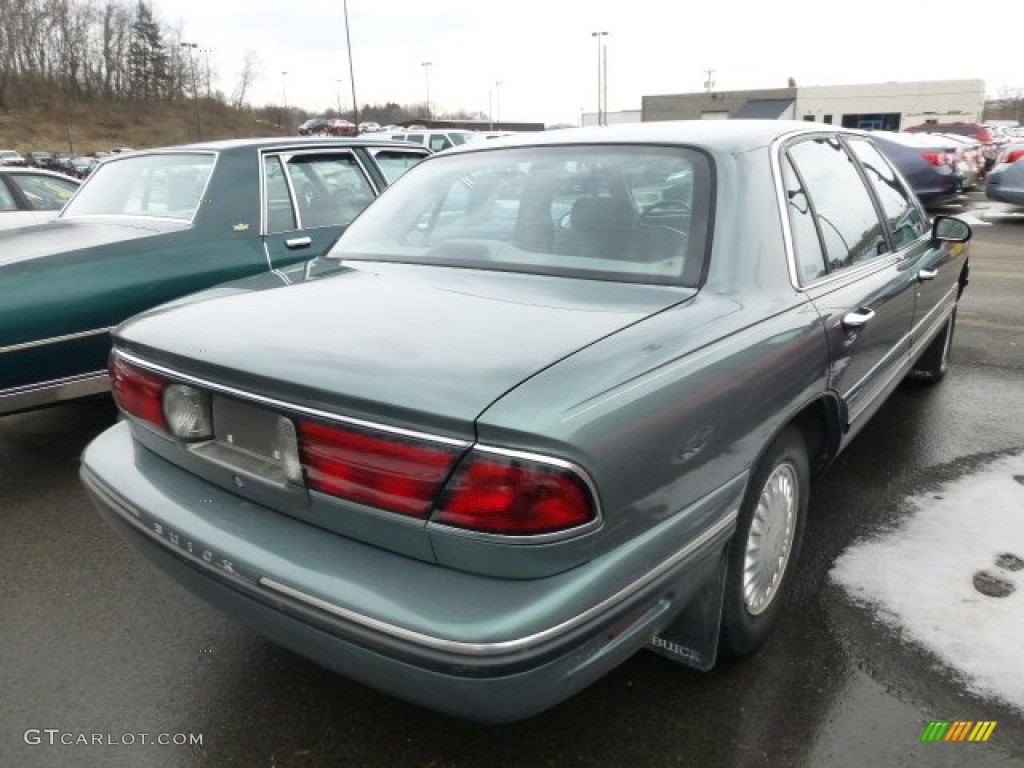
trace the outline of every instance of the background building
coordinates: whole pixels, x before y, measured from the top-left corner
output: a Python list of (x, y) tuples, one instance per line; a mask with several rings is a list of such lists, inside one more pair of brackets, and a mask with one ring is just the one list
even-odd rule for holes
[(866, 129), (899, 130), (926, 122), (980, 122), (985, 104), (985, 85), (983, 80), (957, 80), (951, 81), (894, 82), (840, 86), (813, 86), (757, 90), (719, 91), (642, 96), (642, 118), (644, 122), (668, 120), (745, 118), (795, 119)]

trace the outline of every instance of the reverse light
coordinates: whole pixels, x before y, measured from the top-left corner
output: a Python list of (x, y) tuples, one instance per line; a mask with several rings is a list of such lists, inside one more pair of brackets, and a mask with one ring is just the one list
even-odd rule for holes
[(118, 406), (127, 413), (149, 423), (164, 431), (168, 430), (162, 405), (162, 392), (166, 382), (159, 376), (130, 364), (111, 354), (108, 365), (112, 393)]
[(433, 522), (486, 533), (510, 535), (532, 535), (550, 533), (578, 527), (595, 520), (596, 511), (590, 491), (578, 475), (569, 469), (520, 457), (493, 456), (479, 452), (473, 454), (464, 462), (448, 485)]
[(300, 453), (309, 487), (329, 494), (414, 517), (426, 518), (443, 482), (448, 475), (462, 448), (383, 433), (373, 434), (356, 428), (329, 425), (308, 421), (299, 421)]
[(169, 384), (163, 390), (163, 411), (168, 430), (175, 436), (190, 441), (210, 438), (213, 434), (212, 412), (209, 394), (189, 385), (181, 384)]

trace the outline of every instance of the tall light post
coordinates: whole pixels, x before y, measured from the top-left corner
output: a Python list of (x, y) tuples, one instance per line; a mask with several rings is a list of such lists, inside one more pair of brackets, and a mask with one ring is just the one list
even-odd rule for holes
[(337, 86), (337, 103), (338, 117), (341, 118), (342, 116), (341, 88), (342, 79), (336, 80)]
[(287, 71), (281, 71), (282, 79), (282, 99), (283, 103), (282, 112), (282, 128), (285, 130), (288, 119), (288, 105), (286, 91), (286, 77), (288, 73)]
[(421, 66), (424, 67), (426, 87), (426, 115), (427, 121), (431, 121), (430, 96), (430, 86), (429, 69), (433, 63), (429, 61), (421, 62)]
[(596, 32), (592, 32), (592, 37), (596, 38), (597, 44), (597, 123), (599, 126), (604, 124), (602, 116), (603, 93), (602, 82), (602, 39), (609, 34), (605, 31), (600, 31)]
[(198, 141), (202, 141), (200, 113), (198, 98), (198, 91), (194, 52), (198, 48), (198, 44), (194, 42), (181, 42), (180, 47), (185, 48), (189, 57), (191, 68), (196, 128)]
[(496, 122), (498, 126), (498, 130), (500, 130), (500, 88), (504, 81), (499, 80), (495, 82), (495, 106)]
[(343, 0), (344, 20), (345, 25), (346, 43), (347, 44), (353, 107), (353, 122), (358, 133), (359, 117), (358, 104), (356, 96), (352, 50), (350, 34), (350, 30), (347, 7), (347, 0)]

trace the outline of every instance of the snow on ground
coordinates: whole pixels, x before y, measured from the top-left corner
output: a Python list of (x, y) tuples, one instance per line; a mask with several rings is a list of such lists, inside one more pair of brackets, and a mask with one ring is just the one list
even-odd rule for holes
[[(1024, 559), (1024, 453), (999, 459), (935, 491), (907, 499), (909, 514), (896, 528), (852, 546), (838, 558), (830, 574), (851, 596), (872, 606), (884, 623), (900, 631), (903, 637), (925, 647), (961, 674), (969, 690), (985, 697), (996, 698), (1024, 711), (1024, 569), (1013, 570), (1010, 563), (997, 564), (997, 558), (1008, 553)], [(975, 577), (979, 570), (1016, 589), (1007, 597), (988, 597), (975, 588)]]

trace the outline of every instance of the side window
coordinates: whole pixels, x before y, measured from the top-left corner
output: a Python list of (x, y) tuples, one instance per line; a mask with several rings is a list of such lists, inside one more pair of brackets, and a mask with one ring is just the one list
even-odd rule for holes
[(429, 149), (433, 152), (438, 152), (453, 146), (452, 142), (442, 134), (434, 134), (430, 136), (429, 143)]
[(60, 210), (77, 189), (78, 185), (71, 181), (42, 175), (24, 175), (18, 174), (10, 178), (19, 188), (35, 210)]
[(373, 154), (378, 166), (388, 183), (392, 183), (412, 167), (424, 159), (424, 155), (415, 151), (385, 150), (376, 150)]
[(825, 259), (821, 241), (808, 196), (788, 157), (783, 160), (783, 180), (787, 207), (793, 236), (798, 275), (801, 283), (806, 283), (826, 275)]
[(893, 238), (894, 246), (898, 249), (905, 247), (927, 233), (929, 228), (926, 219), (910, 193), (896, 175), (890, 165), (874, 146), (864, 140), (850, 140), (850, 147), (861, 162), (876, 192)]
[(264, 163), (266, 198), (266, 210), (267, 232), (272, 233), (296, 230), (296, 218), (281, 159), (276, 156), (265, 157)]
[(347, 226), (375, 198), (375, 193), (355, 158), (351, 153), (307, 154), (292, 156), (286, 164), (297, 199), (300, 227), (305, 228), (328, 226)]
[(13, 196), (2, 179), (0, 179), (0, 211), (10, 211), (17, 210), (18, 207)]
[(409, 134), (404, 137), (405, 141), (414, 143), (423, 144), (424, 142), (424, 136), (421, 134)]
[(823, 138), (805, 141), (794, 145), (788, 150), (790, 159), (804, 182), (825, 247), (829, 272), (873, 259), (887, 252), (889, 247), (883, 235), (882, 226), (867, 189), (851, 158), (836, 140)]

